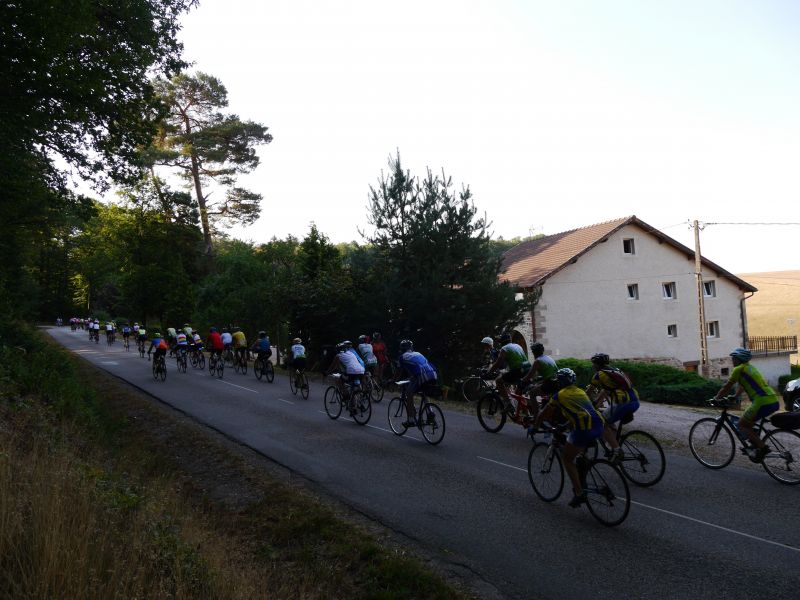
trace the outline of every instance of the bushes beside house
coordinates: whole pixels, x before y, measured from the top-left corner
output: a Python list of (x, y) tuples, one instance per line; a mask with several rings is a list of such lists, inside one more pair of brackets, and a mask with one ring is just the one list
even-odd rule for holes
[[(706, 400), (714, 396), (724, 382), (717, 380), (707, 380), (694, 373), (664, 365), (637, 362), (613, 361), (612, 366), (619, 368), (629, 375), (641, 399), (650, 402), (702, 406)], [(588, 385), (594, 372), (590, 360), (563, 358), (557, 360), (559, 367), (568, 367), (574, 370), (578, 377), (578, 385), (584, 387)]]

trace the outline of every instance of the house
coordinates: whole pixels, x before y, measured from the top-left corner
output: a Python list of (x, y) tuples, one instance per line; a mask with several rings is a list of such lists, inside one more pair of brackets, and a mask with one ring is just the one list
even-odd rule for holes
[[(538, 302), (511, 336), (527, 350), (534, 341), (542, 342), (552, 356), (588, 358), (597, 352), (605, 352), (615, 359), (644, 360), (697, 370), (701, 360), (700, 315), (694, 251), (634, 216), (630, 216), (524, 242), (504, 253), (502, 277), (516, 285), (520, 291), (539, 295)], [(747, 331), (745, 299), (757, 291), (755, 287), (703, 257), (701, 261), (703, 296), (710, 377), (725, 377), (733, 366), (728, 355), (733, 347), (746, 345)]]

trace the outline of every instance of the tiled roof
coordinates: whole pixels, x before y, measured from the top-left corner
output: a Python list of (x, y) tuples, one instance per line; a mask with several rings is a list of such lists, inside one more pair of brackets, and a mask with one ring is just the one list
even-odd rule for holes
[[(536, 286), (605, 239), (620, 228), (632, 223), (691, 257), (695, 252), (634, 216), (629, 216), (524, 242), (508, 250), (503, 257), (503, 272), (501, 277), (521, 288), (528, 288)], [(728, 278), (745, 291), (754, 292), (756, 288), (703, 257), (702, 262), (705, 267), (714, 271), (720, 276)]]

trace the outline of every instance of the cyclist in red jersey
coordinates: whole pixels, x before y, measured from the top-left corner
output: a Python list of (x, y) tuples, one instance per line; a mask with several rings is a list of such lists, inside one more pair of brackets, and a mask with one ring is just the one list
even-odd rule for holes
[(220, 335), (215, 327), (211, 327), (206, 342), (205, 346), (212, 354), (216, 354), (220, 359), (224, 348), (224, 344)]
[(371, 341), (373, 353), (377, 360), (377, 364), (375, 376), (378, 382), (383, 382), (383, 371), (386, 364), (388, 363), (387, 348), (379, 332), (375, 332), (372, 337)]

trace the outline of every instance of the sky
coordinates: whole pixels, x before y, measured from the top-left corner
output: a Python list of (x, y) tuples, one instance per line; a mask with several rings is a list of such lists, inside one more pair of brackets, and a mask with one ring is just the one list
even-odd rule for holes
[(799, 225), (733, 225), (709, 223), (800, 223), (797, 201), (800, 182), (800, 3), (793, 0), (750, 0), (442, 1), (205, 0), (183, 19), (181, 38), (194, 69), (218, 76), (228, 89), (231, 113), (267, 125), (275, 141), (260, 148), (261, 166), (240, 181), (264, 197), (261, 218), (252, 226), (232, 230), (233, 236), (258, 242), (289, 235), (304, 236), (312, 220), (333, 242), (362, 241), (359, 230), (367, 229), (368, 193), (397, 151), (405, 168), (422, 179), (428, 169), (451, 176), (457, 189), (468, 185), (480, 214), (489, 217), (495, 238), (551, 234), (633, 214), (690, 247), (695, 243), (688, 221), (708, 223), (700, 235), (703, 255), (733, 273), (798, 269)]

